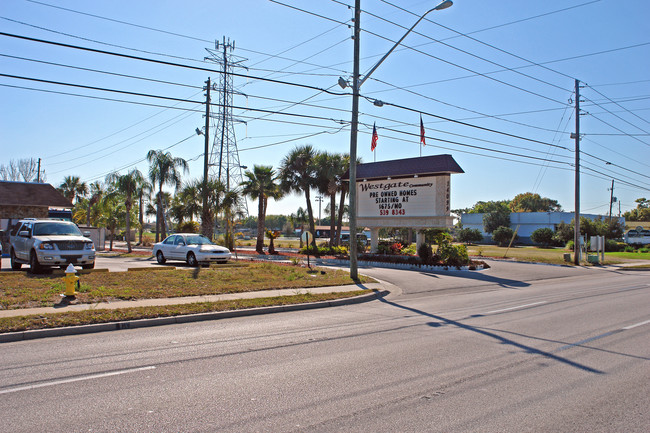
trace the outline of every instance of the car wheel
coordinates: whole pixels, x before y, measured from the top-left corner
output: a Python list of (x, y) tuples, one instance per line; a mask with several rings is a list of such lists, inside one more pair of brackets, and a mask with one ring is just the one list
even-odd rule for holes
[(159, 265), (160, 264), (165, 264), (166, 260), (166, 259), (163, 254), (162, 251), (158, 251), (156, 254), (156, 259)]
[(81, 268), (85, 270), (94, 269), (95, 265), (95, 262), (88, 264), (83, 264)]
[(187, 256), (187, 262), (190, 266), (194, 267), (198, 266), (198, 262), (194, 254), (195, 253), (189, 252)]
[(12, 270), (20, 270), (22, 266), (22, 264), (17, 262), (16, 259), (15, 253), (13, 249), (11, 249), (10, 258), (11, 266)]
[(30, 272), (35, 274), (36, 273), (41, 273), (43, 269), (41, 265), (39, 264), (38, 259), (36, 254), (33, 250), (30, 255)]

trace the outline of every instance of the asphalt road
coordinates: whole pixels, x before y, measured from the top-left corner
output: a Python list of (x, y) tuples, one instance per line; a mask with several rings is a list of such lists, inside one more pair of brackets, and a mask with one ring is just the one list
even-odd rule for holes
[(645, 432), (650, 430), (650, 281), (648, 272), (587, 269), (494, 262), (491, 270), (469, 273), (430, 273), (377, 269), (361, 269), (368, 274), (400, 286), (402, 291), (380, 301), (344, 307), (178, 325), (0, 344), (0, 409), (3, 431), (275, 431), (525, 432)]

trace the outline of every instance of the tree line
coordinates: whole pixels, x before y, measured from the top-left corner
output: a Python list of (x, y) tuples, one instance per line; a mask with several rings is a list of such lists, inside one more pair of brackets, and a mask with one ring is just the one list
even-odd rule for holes
[[(235, 222), (247, 218), (241, 211), (244, 198), (249, 197), (258, 203), (256, 251), (263, 253), (266, 224), (265, 218), (269, 199), (280, 200), (289, 193), (304, 194), (306, 210), (300, 209), (288, 218), (294, 227), (307, 225), (312, 233), (316, 230), (311, 196), (313, 191), (329, 198), (328, 210), (332, 246), (338, 245), (340, 237), (348, 188), (342, 178), (349, 165), (349, 155), (318, 151), (308, 144), (294, 147), (283, 159), (277, 169), (266, 165), (255, 165), (252, 170), (246, 170), (243, 183), (229, 190), (219, 180), (208, 180), (207, 185), (207, 208), (203, 206), (204, 179), (182, 181), (182, 177), (189, 173), (187, 161), (160, 150), (150, 150), (147, 155), (149, 166), (146, 176), (136, 168), (124, 173), (114, 172), (109, 174), (103, 182), (96, 181), (88, 184), (76, 176), (66, 176), (57, 189), (74, 204), (73, 218), (78, 223), (107, 228), (111, 236), (111, 244), (116, 231), (124, 226), (127, 233), (127, 250), (132, 251), (130, 232), (132, 226), (137, 226), (139, 233), (139, 242), (142, 242), (145, 215), (156, 216), (155, 242), (164, 239), (169, 229), (167, 220), (174, 219), (176, 231), (199, 231), (212, 239), (219, 214), (225, 226), (225, 242), (227, 247), (233, 248)], [(173, 188), (173, 194), (163, 190), (165, 186)]]

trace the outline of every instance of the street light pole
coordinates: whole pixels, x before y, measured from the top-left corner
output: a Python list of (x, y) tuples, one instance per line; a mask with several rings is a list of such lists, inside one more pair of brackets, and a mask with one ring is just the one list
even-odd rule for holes
[[(211, 81), (209, 76), (206, 82), (206, 103), (204, 139), (204, 164), (202, 188), (203, 188), (202, 195), (202, 225), (201, 230), (202, 234), (212, 238), (212, 223), (208, 207), (208, 176), (209, 154), (209, 143), (210, 109), (210, 99)], [(197, 133), (200, 132), (197, 128)]]
[(359, 93), (360, 87), (381, 64), (419, 23), (432, 11), (445, 9), (449, 7), (454, 3), (450, 0), (443, 1), (433, 8), (424, 13), (415, 23), (374, 66), (370, 70), (361, 80), (360, 77), (360, 58), (359, 54), (360, 34), (360, 13), (361, 11), (360, 0), (355, 0), (354, 36), (354, 57), (352, 90), (353, 94), (351, 128), (350, 144), (349, 189), (349, 207), (348, 214), (349, 218), (350, 246), (349, 252), (350, 258), (350, 276), (354, 281), (358, 281), (357, 245), (356, 238), (357, 225), (356, 221), (357, 213), (356, 171), (359, 105)]

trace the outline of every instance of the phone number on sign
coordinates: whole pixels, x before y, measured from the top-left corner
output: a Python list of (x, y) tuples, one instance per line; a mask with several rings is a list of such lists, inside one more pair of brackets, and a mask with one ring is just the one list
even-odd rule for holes
[(380, 216), (393, 215), (404, 215), (406, 214), (405, 209), (394, 209), (392, 210), (380, 210)]

